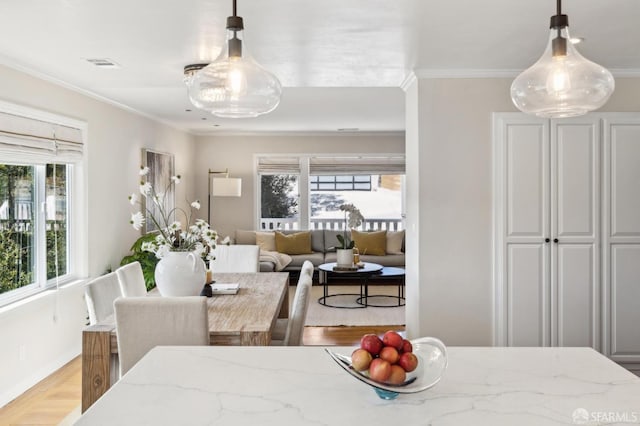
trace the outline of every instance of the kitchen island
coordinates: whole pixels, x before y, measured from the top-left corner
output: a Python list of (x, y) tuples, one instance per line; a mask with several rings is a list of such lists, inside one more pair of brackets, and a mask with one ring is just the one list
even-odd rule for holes
[[(640, 424), (640, 379), (590, 348), (532, 348), (448, 347), (449, 365), (441, 381), (435, 387), (416, 394), (402, 394), (392, 402), (380, 399), (370, 387), (356, 380), (340, 368), (321, 347), (158, 347), (152, 350), (82, 416), (77, 425), (278, 425), (492, 425), (509, 425)], [(353, 348), (338, 347), (331, 350), (349, 355)]]

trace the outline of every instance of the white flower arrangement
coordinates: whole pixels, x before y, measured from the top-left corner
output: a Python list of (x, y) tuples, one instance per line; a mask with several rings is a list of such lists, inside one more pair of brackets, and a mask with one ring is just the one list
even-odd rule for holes
[[(188, 213), (181, 208), (173, 208), (168, 211), (164, 195), (175, 185), (180, 183), (180, 175), (172, 176), (164, 192), (157, 192), (148, 181), (140, 181), (139, 191), (145, 198), (147, 203), (152, 202), (157, 208), (158, 213), (157, 217), (145, 206), (146, 213), (157, 229), (158, 234), (154, 240), (143, 243), (141, 249), (155, 254), (157, 258), (161, 258), (170, 251), (189, 251), (207, 260), (214, 259), (213, 251), (216, 246), (217, 234), (206, 221), (197, 218), (192, 225), (192, 217), (193, 209), (200, 210), (201, 203), (197, 200), (190, 203), (190, 209)], [(145, 216), (141, 210), (131, 215), (130, 223), (135, 230), (140, 230), (145, 222)], [(138, 194), (134, 193), (129, 196), (129, 200), (132, 205), (143, 205)], [(187, 225), (183, 228), (182, 222), (170, 220), (178, 212), (183, 213)], [(141, 167), (140, 176), (146, 176), (149, 171), (149, 167)]]
[(340, 249), (349, 249), (354, 247), (355, 243), (347, 237), (347, 228), (351, 229), (356, 228), (360, 226), (364, 220), (364, 218), (359, 209), (352, 204), (343, 204), (340, 206), (340, 210), (345, 212), (345, 226), (343, 230), (343, 235), (337, 235), (337, 238), (340, 243)]

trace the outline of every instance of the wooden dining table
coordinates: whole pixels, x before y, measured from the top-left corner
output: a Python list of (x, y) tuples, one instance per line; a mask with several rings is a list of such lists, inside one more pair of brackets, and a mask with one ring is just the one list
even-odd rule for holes
[[(289, 307), (288, 287), (289, 279), (288, 273), (216, 273), (214, 279), (219, 283), (239, 283), (239, 290), (237, 294), (229, 295), (218, 295), (208, 298), (208, 313), (211, 345), (240, 346), (265, 346), (270, 344), (272, 332), (277, 318), (287, 318)], [(105, 393), (117, 379), (117, 337), (114, 316), (104, 321), (87, 327), (83, 330), (82, 347), (82, 408), (83, 412)], [(155, 288), (147, 296), (160, 296)]]

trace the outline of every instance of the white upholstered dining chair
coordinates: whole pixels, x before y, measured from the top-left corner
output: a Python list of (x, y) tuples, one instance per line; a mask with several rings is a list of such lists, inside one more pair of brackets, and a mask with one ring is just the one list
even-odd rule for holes
[(294, 298), (290, 314), (288, 319), (278, 319), (273, 330), (271, 344), (274, 346), (298, 346), (302, 345), (302, 339), (304, 331), (304, 326), (310, 300), (314, 265), (309, 261), (305, 261), (302, 266), (297, 284)]
[(168, 346), (186, 346), (209, 345), (210, 340), (209, 331), (207, 301), (205, 297), (195, 296), (191, 297), (140, 297), (120, 298), (114, 301), (119, 362), (121, 377), (134, 365), (152, 348), (159, 345)]
[(218, 245), (214, 251), (215, 259), (210, 262), (210, 268), (214, 273), (237, 272), (259, 272), (259, 246), (255, 245)]
[(85, 292), (85, 299), (89, 315), (90, 324), (95, 324), (104, 320), (113, 314), (114, 311), (113, 304), (116, 299), (122, 296), (120, 284), (117, 276), (115, 272), (111, 272), (102, 276), (95, 278), (86, 285)]
[(140, 263), (136, 261), (122, 266), (115, 271), (120, 284), (123, 297), (142, 297), (146, 295), (147, 291), (143, 273)]

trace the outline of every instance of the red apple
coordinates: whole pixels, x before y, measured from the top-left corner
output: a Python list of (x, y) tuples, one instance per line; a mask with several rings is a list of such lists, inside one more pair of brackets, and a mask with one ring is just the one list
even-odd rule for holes
[(391, 365), (391, 372), (389, 377), (386, 381), (391, 384), (396, 384), (396, 385), (404, 383), (406, 379), (406, 373), (404, 369), (400, 366), (398, 365)]
[(393, 347), (398, 350), (402, 349), (404, 339), (397, 332), (393, 331), (387, 331), (383, 336), (382, 341), (385, 346), (389, 346)]
[(387, 361), (380, 358), (374, 358), (369, 367), (369, 375), (371, 379), (380, 382), (385, 382), (388, 380), (391, 373), (391, 364)]
[(365, 334), (361, 339), (361, 348), (364, 349), (374, 356), (378, 355), (383, 346), (383, 343), (377, 335), (373, 334)]
[(415, 354), (410, 352), (406, 352), (401, 354), (398, 363), (406, 372), (410, 372), (414, 371), (417, 367), (418, 363), (418, 359)]
[(353, 351), (351, 358), (352, 366), (355, 370), (359, 371), (363, 371), (368, 369), (373, 358), (371, 354), (367, 350), (360, 348)]
[(381, 349), (379, 356), (380, 358), (385, 360), (389, 362), (391, 364), (396, 364), (398, 361), (400, 356), (398, 352), (394, 347), (390, 346), (386, 346)]
[(401, 351), (402, 352), (412, 352), (412, 345), (410, 341), (406, 339), (403, 340), (403, 345)]

